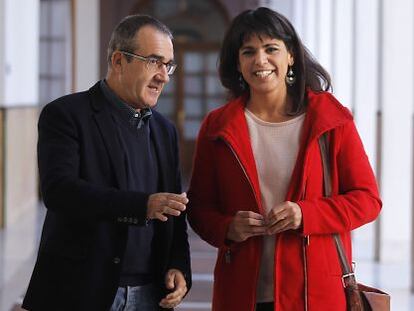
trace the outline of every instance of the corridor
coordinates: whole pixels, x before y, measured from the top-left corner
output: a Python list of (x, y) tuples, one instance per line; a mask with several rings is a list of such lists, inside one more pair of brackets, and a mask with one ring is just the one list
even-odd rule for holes
[[(44, 207), (39, 205), (38, 209), (33, 207), (33, 212), (26, 212), (20, 221), (4, 230), (0, 230), (0, 311), (20, 311), (19, 305), (31, 274), (37, 249), (39, 235), (45, 212)], [(365, 260), (356, 258), (358, 263), (356, 272), (359, 280), (368, 285), (377, 286), (391, 293), (391, 311), (414, 311), (414, 295), (409, 293), (409, 263), (401, 264), (386, 263), (378, 264)], [(193, 285), (192, 289), (177, 311), (206, 311), (211, 310), (212, 285), (213, 279), (212, 273), (216, 255), (215, 249), (199, 239), (191, 229), (189, 232), (190, 238), (193, 275)], [(366, 245), (356, 244), (353, 250), (357, 257), (365, 252)]]

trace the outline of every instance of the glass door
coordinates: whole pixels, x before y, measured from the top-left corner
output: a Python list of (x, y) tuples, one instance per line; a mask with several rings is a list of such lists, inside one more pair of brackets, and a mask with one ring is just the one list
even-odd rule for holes
[(225, 91), (220, 82), (218, 75), (218, 62), (219, 46), (215, 44), (194, 44), (192, 45), (179, 45), (176, 49), (176, 56), (179, 66), (176, 89), (176, 124), (180, 133), (181, 143), (181, 157), (184, 185), (188, 182), (191, 174), (192, 164), (196, 140), (202, 121), (208, 112), (224, 104), (225, 102)]

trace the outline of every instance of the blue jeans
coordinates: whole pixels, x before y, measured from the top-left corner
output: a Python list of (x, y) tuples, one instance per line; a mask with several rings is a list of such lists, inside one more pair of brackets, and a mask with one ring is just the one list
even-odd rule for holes
[(158, 291), (155, 285), (150, 284), (146, 285), (134, 287), (119, 287), (118, 289), (112, 305), (110, 311), (159, 311)]

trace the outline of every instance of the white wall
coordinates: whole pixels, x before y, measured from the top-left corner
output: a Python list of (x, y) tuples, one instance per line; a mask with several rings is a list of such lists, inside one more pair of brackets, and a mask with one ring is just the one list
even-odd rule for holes
[(265, 0), (263, 1), (258, 1), (259, 6), (264, 6), (275, 9), (276, 10), (287, 17), (292, 16), (294, 11), (294, 0), (293, 1), (279, 0), (274, 0), (268, 1), (270, 0)]
[[(316, 30), (317, 32), (317, 12), (316, 14), (317, 5), (316, 7), (317, 0), (296, 0), (297, 6), (303, 6), (303, 11), (304, 9), (305, 14), (303, 14), (303, 27), (302, 32), (299, 33), (305, 45), (314, 56), (318, 53), (318, 44)], [(295, 24), (294, 20), (291, 21)]]
[(86, 1), (82, 0), (73, 0), (75, 4), (75, 22), (76, 26), (75, 35), (76, 40), (75, 45), (75, 76), (74, 91), (82, 91), (90, 88), (97, 80), (101, 78), (99, 75), (99, 41), (100, 37), (99, 26), (99, 0), (90, 0)]
[(333, 32), (333, 17), (332, 13), (333, 1), (331, 0), (317, 0), (316, 3), (316, 31), (317, 43), (318, 45), (317, 50), (314, 54), (320, 63), (328, 72), (332, 72), (332, 68)]
[(37, 105), (38, 99), (38, 46), (39, 0), (3, 0), (0, 5), (2, 13), (0, 13), (2, 26), (0, 26), (0, 41), (2, 45), (3, 54), (0, 54), (0, 65), (2, 69), (1, 75), (5, 75), (0, 82), (2, 90), (0, 88), (0, 105), (4, 106), (25, 105)]
[(4, 89), (5, 63), (4, 55), (5, 45), (5, 39), (4, 41), (5, 35), (5, 3), (4, 1), (0, 1), (0, 106), (4, 99)]
[(22, 215), (29, 209), (34, 207), (38, 199), (37, 174), (35, 155), (37, 108), (38, 103), (39, 25), (39, 0), (2, 0), (0, 4), (0, 107), (4, 109), (3, 114), (4, 118), (2, 124), (4, 135), (0, 142), (4, 169), (2, 178), (4, 182), (3, 198), (6, 227), (19, 220)]
[(346, 106), (350, 109), (354, 109), (353, 94), (353, 82), (355, 75), (353, 71), (354, 67), (354, 52), (355, 40), (353, 32), (354, 23), (353, 8), (353, 1), (335, 0), (332, 3), (332, 16), (331, 25), (327, 25), (327, 28), (332, 28), (332, 40), (329, 41), (332, 43), (332, 65), (329, 71), (332, 75), (333, 89), (334, 94), (342, 104)]
[(382, 196), (384, 205), (382, 215), (382, 250), (381, 255), (384, 261), (409, 261), (409, 248), (411, 232), (411, 216), (412, 204), (411, 200), (412, 186), (412, 129), (413, 95), (413, 57), (414, 53), (413, 46), (413, 0), (383, 0), (383, 34), (382, 49), (383, 53), (382, 66), (382, 87), (381, 91), (383, 110), (383, 142), (382, 154), (383, 158), (382, 169)]
[[(351, 85), (351, 89), (343, 89), (344, 94), (353, 92), (353, 101), (354, 115), (358, 130), (369, 158), (374, 170), (376, 170), (376, 134), (377, 120), (376, 115), (379, 108), (379, 76), (380, 72), (379, 63), (379, 4), (377, 0), (366, 0), (364, 1), (355, 1), (354, 32), (354, 48), (355, 58), (353, 64), (354, 72), (352, 78), (355, 81)], [(368, 258), (372, 259), (374, 256), (375, 226), (373, 223), (364, 226), (356, 230), (354, 237), (354, 244), (357, 251), (356, 255), (363, 258)], [(338, 81), (338, 87), (342, 84), (346, 84), (346, 81)]]

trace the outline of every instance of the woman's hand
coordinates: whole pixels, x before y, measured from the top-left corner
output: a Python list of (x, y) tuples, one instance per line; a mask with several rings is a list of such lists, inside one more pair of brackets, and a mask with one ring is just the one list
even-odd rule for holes
[(253, 236), (262, 235), (266, 234), (266, 230), (267, 228), (265, 224), (264, 217), (260, 214), (250, 211), (238, 211), (235, 215), (232, 221), (229, 226), (227, 234), (227, 239), (237, 242), (241, 242)]
[(302, 213), (301, 209), (299, 205), (294, 202), (286, 201), (272, 208), (272, 210), (268, 213), (267, 218), (267, 234), (271, 235), (282, 232), (288, 230), (295, 230), (299, 228), (302, 224)]

